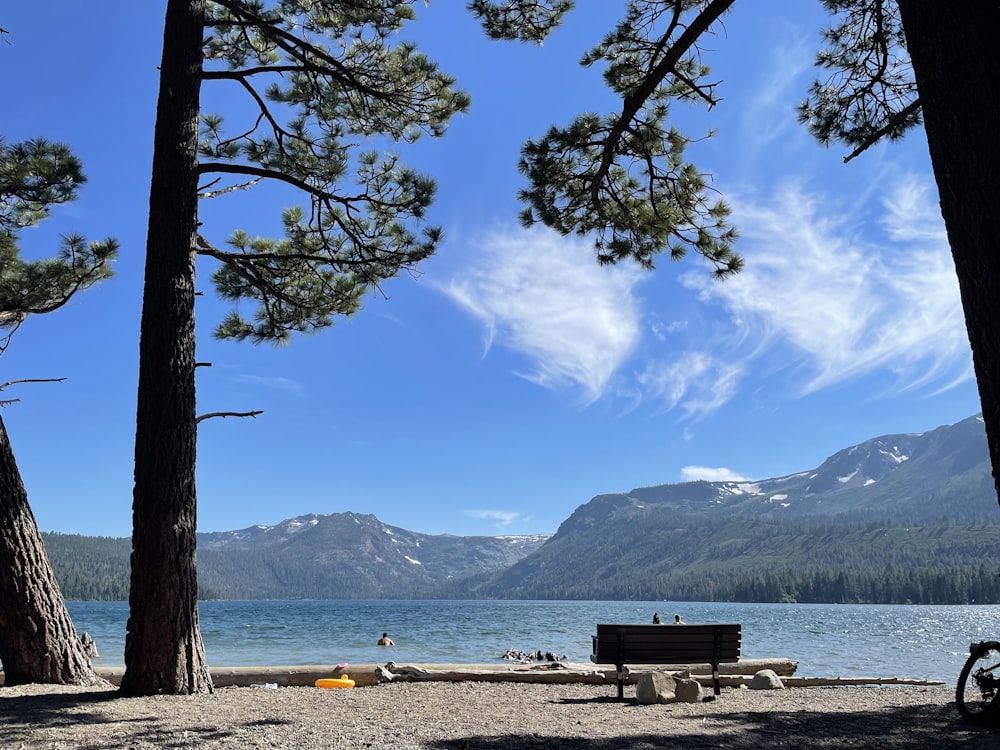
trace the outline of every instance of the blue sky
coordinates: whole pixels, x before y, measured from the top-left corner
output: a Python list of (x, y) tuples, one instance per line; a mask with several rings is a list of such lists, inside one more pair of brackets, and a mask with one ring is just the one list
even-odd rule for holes
[[(718, 284), (695, 255), (677, 264), (664, 258), (652, 274), (631, 266), (599, 268), (588, 240), (519, 227), (516, 164), (521, 142), (588, 110), (604, 113), (616, 109), (597, 69), (582, 69), (577, 61), (618, 20), (621, 3), (583, 0), (561, 29), (541, 47), (488, 41), (458, 0), (416, 4), (419, 21), (401, 32), (458, 79), (474, 102), (443, 139), (401, 148), (405, 161), (436, 177), (439, 191), (430, 218), (445, 229), (445, 243), (417, 274), (391, 281), (353, 318), (280, 349), (214, 341), (211, 332), (226, 310), (209, 287), (210, 264), (199, 266), (198, 353), (198, 412), (264, 410), (256, 419), (212, 419), (200, 425), (198, 451), (199, 529), (210, 532), (273, 523), (304, 513), (370, 512), (386, 523), (425, 533), (471, 535), (549, 533), (593, 495), (691, 479), (766, 478), (811, 468), (842, 448), (882, 434), (925, 431), (980, 411), (962, 311), (922, 131), (843, 164), (846, 147), (822, 148), (796, 121), (794, 109), (817, 74), (812, 64), (827, 17), (819, 4), (790, 0), (740, 4), (703, 48), (723, 100), (712, 112), (676, 104), (671, 119), (697, 141), (687, 153), (731, 204), (747, 269), (736, 278)], [(135, 402), (146, 215), (163, 3), (107, 0), (98, 5), (38, 0), (4, 7), (0, 23), (10, 34), (0, 44), (0, 133), (10, 142), (38, 136), (69, 143), (83, 161), (89, 181), (76, 201), (21, 237), (26, 258), (49, 254), (61, 232), (76, 230), (93, 239), (116, 235), (122, 246), (116, 277), (55, 313), (26, 321), (1, 359), (2, 380), (66, 377), (63, 383), (18, 385), (3, 395), (20, 400), (2, 413), (40, 529), (122, 537), (130, 534)], [(291, 195), (258, 190), (213, 200), (202, 207), (205, 235), (219, 245), (233, 229), (272, 234)], [(228, 112), (224, 83), (203, 86), (203, 110)]]

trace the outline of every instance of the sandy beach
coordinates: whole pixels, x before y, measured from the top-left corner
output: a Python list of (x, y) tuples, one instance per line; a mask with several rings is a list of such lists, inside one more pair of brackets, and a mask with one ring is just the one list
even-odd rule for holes
[(617, 700), (613, 686), (586, 684), (528, 684), (472, 682), (391, 682), (368, 687), (327, 690), (310, 687), (226, 687), (210, 695), (121, 698), (114, 688), (74, 688), (36, 685), (0, 688), (0, 747), (16, 749), (93, 750), (100, 748), (273, 748), (472, 749), (583, 748), (593, 750), (620, 748), (874, 748), (996, 748), (1000, 743), (998, 730), (965, 722), (957, 715), (951, 687), (923, 686), (790, 688), (768, 691), (725, 688), (716, 700), (693, 704), (639, 705), (630, 687), (623, 702)]

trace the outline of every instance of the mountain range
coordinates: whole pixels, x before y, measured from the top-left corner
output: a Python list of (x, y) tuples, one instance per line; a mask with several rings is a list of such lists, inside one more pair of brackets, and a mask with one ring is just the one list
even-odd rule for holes
[[(300, 516), (273, 526), (257, 526), (235, 531), (199, 534), (199, 583), (203, 598), (320, 598), (324, 599), (479, 598), (894, 602), (1000, 602), (996, 542), (1000, 521), (982, 419), (973, 417), (924, 433), (881, 436), (837, 452), (815, 469), (753, 482), (693, 482), (637, 488), (624, 493), (599, 495), (577, 508), (554, 535), (471, 537), (421, 534), (385, 524), (373, 515), (346, 513)], [(128, 541), (46, 533), (46, 545), (67, 598), (118, 598), (127, 591)], [(88, 569), (100, 574), (102, 584), (88, 586)]]

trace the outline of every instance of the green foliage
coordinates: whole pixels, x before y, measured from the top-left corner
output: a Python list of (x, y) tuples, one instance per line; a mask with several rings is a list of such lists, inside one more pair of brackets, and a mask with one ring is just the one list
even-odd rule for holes
[(521, 0), (471, 0), (467, 5), (468, 10), (481, 21), (484, 30), (488, 37), (499, 40), (517, 40), (541, 44), (554, 27), (558, 26), (565, 14), (574, 8), (575, 0), (541, 0), (525, 2)]
[[(200, 173), (215, 176), (201, 195), (213, 198), (266, 180), (295, 188), (308, 202), (308, 208), (292, 207), (282, 213), (285, 239), (255, 238), (240, 230), (233, 233), (222, 250), (200, 237), (199, 252), (217, 258), (223, 266), (212, 276), (219, 294), (236, 305), (216, 331), (217, 338), (282, 343), (294, 332), (311, 332), (331, 325), (335, 316), (356, 313), (366, 292), (430, 256), (442, 236), (439, 227), (421, 226), (436, 189), (433, 180), (403, 165), (396, 154), (359, 149), (358, 138), (382, 138), (411, 144), (423, 135), (441, 136), (454, 113), (467, 111), (470, 98), (410, 43), (389, 44), (390, 37), (414, 16), (410, 2), (307, 0), (262, 1), (217, 0), (207, 5), (204, 80), (234, 83), (247, 95), (252, 114), (229, 137), (221, 114), (202, 114)], [(249, 321), (237, 305), (246, 299), (258, 304)], [(220, 186), (220, 181), (231, 176), (243, 181)]]
[(80, 163), (65, 145), (38, 139), (10, 145), (0, 139), (0, 329), (15, 329), (27, 315), (50, 312), (64, 305), (76, 292), (112, 275), (110, 264), (117, 256), (118, 245), (114, 239), (89, 243), (78, 234), (65, 234), (55, 258), (31, 261), (22, 260), (18, 243), (20, 230), (36, 224), (49, 215), (52, 206), (74, 200), (79, 186), (85, 182)]
[(634, 0), (627, 5), (626, 18), (580, 61), (585, 67), (605, 61), (604, 78), (610, 88), (622, 98), (622, 111), (613, 115), (581, 114), (567, 128), (552, 127), (541, 140), (529, 139), (522, 149), (519, 167), (530, 185), (518, 195), (526, 205), (520, 216), (525, 227), (540, 222), (564, 234), (592, 235), (599, 263), (609, 264), (632, 258), (644, 268), (653, 269), (656, 256), (666, 250), (675, 261), (692, 249), (709, 260), (718, 279), (740, 271), (744, 260), (732, 250), (738, 234), (728, 223), (730, 210), (725, 202), (711, 195), (706, 176), (685, 158), (685, 150), (692, 140), (667, 123), (671, 98), (715, 104), (714, 84), (704, 81), (709, 69), (702, 64), (690, 29), (708, 28), (730, 3), (706, 4), (692, 0), (653, 2)]
[(817, 66), (831, 71), (825, 81), (816, 80), (811, 86), (808, 97), (798, 108), (799, 119), (820, 142), (827, 145), (835, 141), (858, 147), (855, 155), (882, 137), (892, 140), (900, 138), (911, 128), (921, 122), (917, 88), (906, 48), (905, 39), (897, 5), (893, 0), (824, 0), (827, 10), (839, 16), (837, 25), (826, 29), (823, 36), (827, 46), (817, 54)]
[(75, 200), (79, 186), (85, 182), (81, 164), (66, 145), (39, 139), (8, 145), (0, 137), (0, 230), (13, 231), (34, 225), (49, 215), (50, 206)]

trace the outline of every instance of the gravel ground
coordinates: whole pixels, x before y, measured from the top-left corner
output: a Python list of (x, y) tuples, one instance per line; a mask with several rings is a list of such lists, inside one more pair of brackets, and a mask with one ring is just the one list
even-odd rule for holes
[(220, 688), (212, 695), (121, 698), (116, 690), (32, 685), (0, 689), (0, 747), (7, 749), (90, 750), (110, 748), (260, 748), (308, 750), (312, 748), (474, 749), (579, 748), (598, 750), (625, 748), (843, 748), (998, 748), (1000, 731), (965, 722), (957, 715), (951, 689), (942, 687), (868, 687), (792, 688), (774, 691), (725, 689), (716, 700), (697, 704), (639, 705), (630, 689), (619, 703), (613, 685), (549, 685), (471, 682), (384, 683), (373, 687), (328, 690), (306, 687), (271, 688)]

